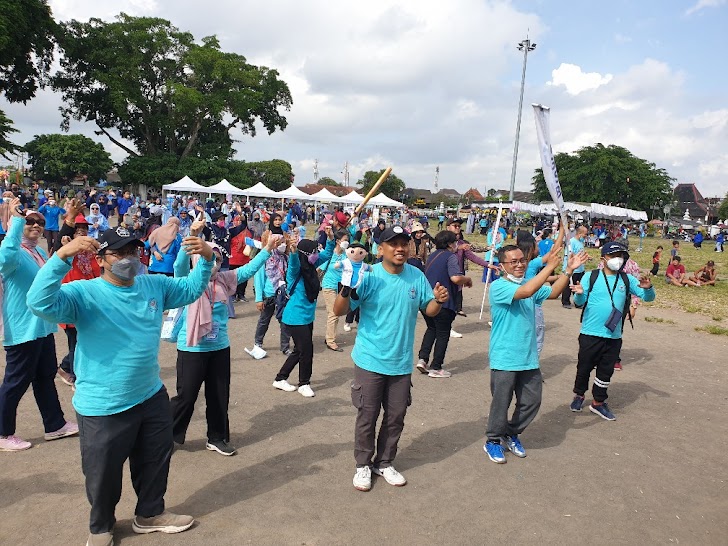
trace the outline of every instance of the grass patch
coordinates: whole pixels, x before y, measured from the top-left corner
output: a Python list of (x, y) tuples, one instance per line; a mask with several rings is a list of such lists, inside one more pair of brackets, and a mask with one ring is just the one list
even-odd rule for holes
[(645, 316), (644, 319), (646, 322), (655, 323), (676, 324), (676, 322), (670, 319), (665, 319), (657, 317), (649, 316)]
[(714, 315), (712, 318), (713, 321), (719, 322), (723, 320), (723, 317), (721, 316)]
[(711, 334), (716, 335), (723, 335), (728, 336), (728, 328), (721, 327), (719, 326), (709, 325), (702, 327), (695, 327), (695, 331), (704, 331)]
[(683, 310), (684, 310), (689, 313), (697, 313), (700, 311), (700, 307), (691, 303), (683, 303), (682, 306)]

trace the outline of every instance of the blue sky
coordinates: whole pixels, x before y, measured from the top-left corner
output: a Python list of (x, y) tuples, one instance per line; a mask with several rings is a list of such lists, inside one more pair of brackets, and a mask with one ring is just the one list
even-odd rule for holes
[[(530, 103), (538, 102), (552, 106), (552, 139), (555, 152), (571, 152), (597, 142), (620, 145), (664, 168), (680, 182), (694, 182), (705, 196), (724, 195), (728, 189), (728, 107), (725, 102), (727, 80), (723, 38), (728, 25), (727, 0), (604, 1), (370, 0), (366, 2), (318, 0), (218, 0), (202, 5), (196, 0), (50, 0), (57, 19), (111, 18), (119, 12), (162, 17), (199, 38), (216, 33), (224, 49), (243, 54), (253, 63), (277, 68), (292, 90), (294, 102), (286, 132), (250, 138), (236, 133), (238, 158), (253, 161), (280, 157), (292, 163), (298, 186), (311, 181), (313, 162), (318, 158), (320, 175), (340, 179), (344, 162), (349, 161), (352, 184), (367, 170), (391, 166), (409, 187), (432, 187), (435, 167), (440, 166), (440, 187), (467, 189), (507, 188), (510, 178), (522, 58), (514, 46), (528, 34), (538, 47), (529, 57), (516, 187), (525, 191), (539, 162)], [(39, 133), (58, 132), (60, 98), (45, 90), (27, 105), (1, 105), (22, 132), (15, 140), (23, 144)], [(72, 130), (102, 141), (118, 162), (125, 154), (94, 134), (91, 124), (73, 123)]]

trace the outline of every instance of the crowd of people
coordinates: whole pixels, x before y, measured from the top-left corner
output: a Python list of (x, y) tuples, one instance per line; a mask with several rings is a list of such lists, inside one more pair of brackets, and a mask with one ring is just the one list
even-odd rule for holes
[[(411, 397), (411, 375), (414, 369), (432, 379), (450, 378), (446, 364), (449, 339), (462, 337), (452, 326), (463, 312), (463, 291), (474, 286), (467, 264), (483, 266), (492, 316), (489, 349), (491, 403), (483, 448), (491, 462), (506, 463), (506, 450), (523, 459), (527, 453), (519, 437), (538, 414), (543, 393), (539, 359), (546, 339), (542, 302), (560, 297), (565, 308), (581, 308), (582, 321), (571, 411), (582, 411), (591, 381), (592, 400), (587, 409), (606, 420), (616, 420), (606, 398), (613, 372), (620, 369), (623, 324), (634, 317), (638, 303), (656, 298), (651, 278), (630, 259), (628, 239), (617, 232), (599, 240), (600, 263), (586, 271), (588, 226), (535, 226), (527, 230), (512, 230), (507, 217), (498, 225), (486, 218), (487, 253), (479, 256), (465, 236), (484, 220), (443, 215), (433, 236), (427, 219), (405, 211), (379, 218), (338, 208), (315, 208), (292, 202), (281, 211), (272, 203), (219, 202), (188, 197), (156, 198), (151, 206), (125, 192), (79, 192), (59, 203), (51, 191), (29, 200), (11, 189), (0, 206), (4, 238), (0, 246), (6, 367), (0, 394), (0, 451), (23, 451), (32, 445), (15, 433), (18, 402), (32, 384), (48, 442), (79, 434), (87, 495), (91, 506), (88, 545), (112, 545), (116, 506), (120, 498), (123, 466), (128, 459), (137, 502), (132, 528), (139, 533), (184, 531), (193, 524), (193, 517), (167, 512), (164, 499), (173, 446), (184, 444), (199, 393), (204, 384), (207, 430), (206, 450), (225, 456), (235, 455), (228, 417), (232, 349), (228, 326), (251, 278), (258, 320), (246, 351), (254, 360), (268, 357), (264, 339), (274, 315), (281, 331), (276, 345), (285, 360), (270, 384), (276, 390), (315, 397), (313, 333), (318, 298), (322, 293), (326, 311), (325, 345), (330, 351), (343, 352), (338, 330), (339, 318), (344, 316), (343, 332), (357, 331), (351, 355), (354, 364), (351, 398), (356, 409), (353, 487), (364, 492), (371, 488), (373, 474), (398, 487), (408, 482), (393, 465)], [(716, 271), (712, 260), (689, 277), (680, 261), (678, 240), (674, 242), (665, 280), (677, 286), (715, 285)], [(170, 398), (160, 378), (159, 337), (177, 345), (176, 393)], [(54, 381), (56, 374), (74, 390), (75, 421), (65, 418)], [(55, 347), (56, 324), (64, 329), (69, 351), (58, 366)], [(419, 314), (427, 326), (421, 340), (414, 339)], [(653, 275), (659, 271), (661, 248), (653, 256)], [(110, 347), (104, 340), (111, 337), (119, 342)], [(298, 381), (290, 380), (297, 366)]]

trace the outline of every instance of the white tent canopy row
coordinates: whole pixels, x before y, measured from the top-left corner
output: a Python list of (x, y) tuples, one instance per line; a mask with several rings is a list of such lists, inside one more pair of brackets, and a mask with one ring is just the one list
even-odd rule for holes
[[(571, 213), (588, 213), (591, 217), (618, 220), (647, 221), (647, 216), (645, 212), (636, 210), (599, 204), (597, 203), (585, 204), (565, 202), (565, 209)], [(510, 209), (515, 212), (528, 212), (535, 215), (557, 215), (557, 208), (554, 203), (543, 203), (539, 205), (517, 201), (513, 201), (510, 206)]]
[[(359, 204), (363, 202), (364, 198), (353, 190), (345, 196), (341, 197), (335, 195), (325, 188), (312, 195), (307, 194), (292, 184), (288, 189), (277, 192), (270, 189), (260, 182), (247, 189), (240, 189), (224, 179), (219, 183), (209, 187), (201, 186), (186, 176), (176, 182), (162, 186), (164, 191), (193, 192), (198, 193), (244, 195), (250, 197), (257, 197), (277, 199), (289, 199), (308, 200), (318, 202), (352, 203)], [(380, 192), (368, 202), (368, 206), (383, 207), (393, 207), (400, 208), (406, 206), (402, 203), (394, 200)]]

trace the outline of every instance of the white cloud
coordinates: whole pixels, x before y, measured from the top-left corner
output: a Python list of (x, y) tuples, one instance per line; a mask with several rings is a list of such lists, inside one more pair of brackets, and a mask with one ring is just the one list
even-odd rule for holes
[(705, 8), (718, 7), (725, 4), (727, 0), (698, 0), (698, 2), (687, 10), (685, 11), (685, 15), (688, 16), (701, 10)]
[(624, 34), (617, 33), (614, 37), (615, 42), (619, 44), (624, 44), (632, 42), (632, 37), (623, 35)]
[(585, 91), (590, 91), (608, 83), (613, 79), (611, 74), (602, 75), (596, 72), (585, 73), (579, 66), (567, 63), (562, 63), (558, 68), (552, 71), (552, 79), (549, 85), (560, 86), (564, 86), (569, 94), (573, 95), (577, 95)]

